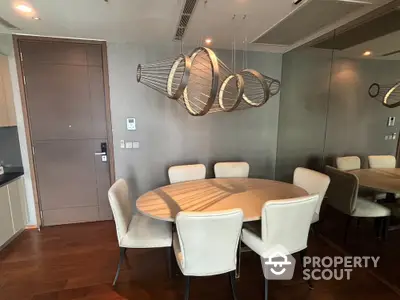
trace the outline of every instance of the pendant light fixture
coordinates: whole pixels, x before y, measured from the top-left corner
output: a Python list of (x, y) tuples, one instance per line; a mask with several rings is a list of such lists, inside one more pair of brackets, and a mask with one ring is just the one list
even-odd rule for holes
[(388, 108), (394, 108), (400, 106), (400, 82), (398, 82), (394, 84), (387, 84), (383, 85), (383, 84), (374, 83), (369, 87), (369, 91), (368, 92), (371, 98), (372, 98), (378, 101)]

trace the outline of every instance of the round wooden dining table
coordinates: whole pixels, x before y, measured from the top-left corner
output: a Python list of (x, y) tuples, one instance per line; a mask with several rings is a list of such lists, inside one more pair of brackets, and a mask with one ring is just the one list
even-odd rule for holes
[(309, 195), (305, 190), (292, 184), (276, 181), (263, 179), (243, 178), (215, 178), (177, 183), (161, 187), (146, 193), (139, 198), (136, 203), (137, 208), (142, 214), (152, 218), (167, 221), (174, 222), (176, 216), (180, 211), (193, 212), (210, 212), (240, 208), (244, 214), (244, 222), (259, 220), (261, 217), (261, 211), (265, 202), (272, 200), (281, 200)]
[(353, 174), (357, 176), (359, 180), (359, 185), (367, 188), (382, 192), (391, 193), (400, 193), (400, 168), (378, 168), (370, 169), (360, 169), (349, 171), (348, 172)]

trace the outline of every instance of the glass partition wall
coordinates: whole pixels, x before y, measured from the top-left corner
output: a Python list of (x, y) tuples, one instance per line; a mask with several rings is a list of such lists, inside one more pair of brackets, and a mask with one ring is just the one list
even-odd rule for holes
[[(372, 98), (369, 94), (369, 87), (376, 82), (382, 87), (393, 85), (400, 80), (400, 9), (392, 4), (329, 34), (318, 40), (283, 55), (282, 84), (279, 118), (276, 175), (277, 180), (290, 181), (295, 167), (302, 166), (318, 170), (326, 164), (331, 164), (334, 157), (349, 155), (361, 156), (362, 166), (366, 166), (366, 156), (376, 154), (385, 154), (396, 155), (400, 118), (400, 108), (388, 108), (378, 101), (380, 97)], [(395, 117), (394, 126), (388, 126), (389, 117)]]
[[(276, 176), (278, 180), (291, 181), (294, 169), (300, 166), (323, 171), (325, 164), (334, 164), (334, 157), (355, 155), (361, 158), (361, 168), (368, 168), (367, 155), (395, 155), (399, 166), (398, 148), (398, 140), (400, 124), (400, 107), (386, 107), (382, 102), (390, 89), (400, 82), (400, 17), (399, 0), (389, 5), (303, 47), (292, 51), (283, 55), (282, 83), (279, 118)], [(389, 231), (387, 240), (377, 238), (380, 218), (354, 218), (357, 222), (350, 221), (348, 216), (323, 203), (317, 230), (318, 234), (342, 251), (342, 255), (365, 256), (380, 256), (378, 268), (371, 268), (371, 272), (383, 281), (400, 291), (400, 278), (397, 271), (400, 259), (397, 253), (400, 240), (400, 199), (388, 202), (389, 198), (379, 200), (377, 191), (360, 188), (358, 195), (367, 196), (367, 200), (389, 208), (391, 213), (390, 224), (394, 230)], [(400, 90), (395, 90), (388, 99), (388, 104), (394, 106), (399, 100)]]

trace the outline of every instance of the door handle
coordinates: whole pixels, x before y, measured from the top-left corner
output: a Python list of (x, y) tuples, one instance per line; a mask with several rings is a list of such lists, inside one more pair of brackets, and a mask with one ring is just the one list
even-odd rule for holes
[(93, 153), (97, 156), (101, 156), (106, 155), (108, 154), (105, 152), (97, 152)]

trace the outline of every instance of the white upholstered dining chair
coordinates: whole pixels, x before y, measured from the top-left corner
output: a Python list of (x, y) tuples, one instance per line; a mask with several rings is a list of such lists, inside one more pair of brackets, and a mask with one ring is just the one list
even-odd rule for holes
[(356, 175), (339, 170), (330, 166), (326, 166), (326, 174), (330, 177), (331, 181), (327, 193), (328, 204), (337, 210), (347, 215), (348, 216), (345, 230), (344, 239), (346, 242), (347, 238), (348, 232), (352, 218), (381, 218), (381, 226), (378, 233), (379, 236), (386, 236), (387, 227), (389, 222), (390, 210), (384, 206), (362, 197), (358, 196), (359, 181)]
[(293, 177), (293, 184), (306, 190), (308, 194), (318, 194), (319, 197), (315, 212), (312, 219), (312, 223), (318, 222), (319, 220), (320, 209), (330, 182), (330, 178), (326, 175), (316, 171), (300, 167), (295, 169)]
[(191, 165), (187, 165), (173, 166), (168, 169), (168, 173), (169, 179), (171, 184), (180, 182), (196, 180), (205, 179), (206, 173), (206, 167), (202, 164), (193, 164)]
[[(116, 227), (118, 242), (120, 249), (120, 256), (117, 271), (113, 283), (114, 286), (119, 276), (120, 270), (124, 260), (125, 251), (129, 248), (156, 248), (167, 247), (168, 253), (171, 249), (172, 242), (171, 223), (157, 220), (137, 214), (133, 214), (132, 200), (130, 196), (128, 185), (124, 179), (118, 179), (111, 187), (108, 192), (109, 201), (114, 217)], [(168, 255), (168, 259), (170, 259), (170, 255)]]
[(176, 220), (176, 232), (173, 237), (173, 246), (178, 265), (186, 279), (185, 300), (189, 299), (190, 285), (190, 276), (208, 276), (229, 273), (231, 286), (234, 300), (236, 299), (234, 271), (236, 268), (236, 256), (242, 227), (243, 217), (243, 212), (239, 209), (223, 211), (210, 213), (182, 212), (178, 213)]
[[(371, 168), (396, 168), (396, 159), (394, 156), (388, 155), (370, 155), (372, 156), (368, 156), (368, 161), (370, 169)], [(374, 199), (378, 200), (382, 200), (386, 198), (387, 194), (385, 193), (379, 192), (374, 194)], [(400, 194), (398, 192), (396, 195), (395, 193), (395, 198), (399, 198)]]
[(394, 156), (388, 155), (370, 155), (372, 156), (368, 156), (368, 161), (370, 169), (371, 168), (396, 168), (396, 159)]
[(342, 157), (337, 157), (336, 160), (336, 165), (339, 170), (346, 171), (354, 170), (362, 168), (361, 167), (361, 161), (359, 157), (357, 156), (346, 156)]
[(246, 162), (219, 162), (214, 165), (214, 169), (215, 177), (218, 178), (229, 178), (240, 177), (244, 178), (249, 176), (249, 171), (250, 167), (248, 163)]
[[(266, 202), (262, 208), (261, 225), (261, 230), (253, 231), (254, 230), (244, 228), (242, 231), (242, 242), (264, 259), (268, 258), (269, 253), (274, 246), (281, 245), (288, 251), (288, 255), (300, 252), (301, 262), (303, 268), (303, 258), (306, 254), (308, 236), (312, 218), (315, 212), (319, 199), (319, 194), (283, 200), (274, 200)], [(268, 293), (268, 282), (265, 278), (265, 299), (267, 299)], [(309, 287), (312, 288), (311, 281), (308, 281)]]

